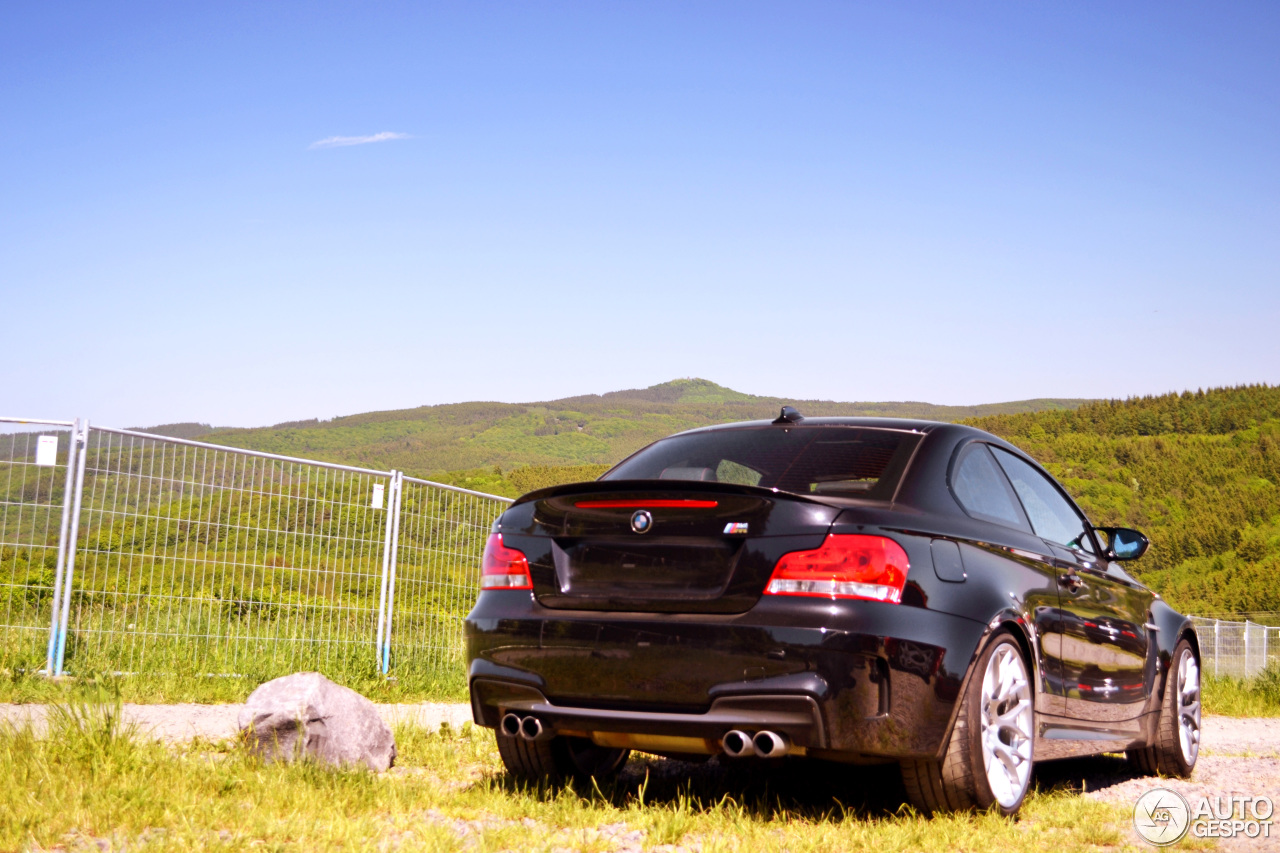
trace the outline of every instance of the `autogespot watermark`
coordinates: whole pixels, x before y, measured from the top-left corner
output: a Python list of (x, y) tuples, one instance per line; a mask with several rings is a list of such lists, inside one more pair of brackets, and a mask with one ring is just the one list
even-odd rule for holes
[(1134, 826), (1141, 837), (1155, 846), (1166, 846), (1177, 842), (1189, 833), (1195, 838), (1232, 838), (1243, 835), (1249, 838), (1270, 838), (1274, 805), (1270, 797), (1238, 794), (1198, 797), (1193, 805), (1174, 790), (1156, 788), (1146, 792), (1137, 800), (1134, 810)]

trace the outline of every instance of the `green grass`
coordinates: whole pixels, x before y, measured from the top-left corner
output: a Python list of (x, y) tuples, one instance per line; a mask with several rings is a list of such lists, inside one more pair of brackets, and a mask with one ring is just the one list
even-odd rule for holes
[(490, 732), (469, 727), (432, 733), (409, 727), (398, 728), (399, 765), (387, 774), (329, 770), (309, 764), (267, 765), (236, 743), (198, 741), (176, 748), (143, 738), (122, 723), (117, 704), (67, 706), (53, 715), (48, 736), (39, 738), (28, 729), (0, 729), (0, 849), (244, 850), (611, 850), (626, 840), (648, 850), (660, 844), (700, 844), (703, 851), (935, 851), (1008, 849), (1042, 851), (1140, 848), (1129, 831), (1130, 807), (1100, 804), (1076, 795), (1068, 782), (1034, 790), (1016, 822), (981, 813), (925, 819), (898, 804), (884, 770), (785, 763), (772, 772), (748, 765), (730, 774), (715, 764), (689, 765), (636, 756), (616, 784), (591, 790), (516, 787), (502, 771)]
[[(39, 676), (13, 675), (0, 670), (0, 702), (21, 704), (74, 702), (107, 689), (119, 695), (124, 702), (139, 704), (197, 703), (204, 704), (242, 703), (255, 688), (276, 675), (238, 678), (193, 676), (177, 673), (119, 675), (98, 672), (80, 676), (49, 679)], [(405, 684), (393, 679), (385, 679), (373, 673), (362, 679), (346, 679), (341, 682), (378, 703), (463, 702), (468, 699), (460, 671), (443, 673), (438, 680)]]
[(1280, 667), (1272, 666), (1255, 678), (1245, 679), (1204, 675), (1202, 687), (1203, 707), (1205, 713), (1237, 717), (1280, 717)]
[(408, 660), (396, 667), (392, 678), (383, 677), (377, 670), (372, 641), (355, 654), (342, 658), (302, 658), (290, 664), (266, 649), (244, 649), (236, 658), (232, 676), (218, 674), (207, 657), (190, 657), (196, 646), (177, 637), (166, 646), (152, 646), (148, 667), (122, 673), (118, 668), (123, 656), (112, 648), (107, 655), (83, 650), (69, 660), (67, 677), (52, 680), (39, 673), (45, 664), (47, 634), (21, 636), (15, 632), (0, 637), (0, 703), (42, 703), (86, 700), (106, 690), (130, 703), (155, 704), (184, 702), (227, 703), (243, 702), (260, 683), (296, 671), (316, 670), (378, 702), (466, 702), (465, 668), (459, 656), (421, 656), (421, 660), (412, 659), (412, 648), (407, 651)]
[[(204, 704), (242, 703), (256, 687), (271, 678), (265, 677), (251, 678), (193, 677), (176, 674), (149, 674), (121, 676), (99, 673), (53, 680), (40, 676), (15, 678), (0, 671), (0, 703), (57, 703), (79, 701), (106, 688), (118, 694), (124, 702), (139, 704), (197, 703)], [(467, 698), (461, 675), (449, 673), (435, 682), (403, 684), (393, 679), (384, 679), (372, 674), (365, 679), (345, 680), (344, 684), (379, 703), (466, 702)]]

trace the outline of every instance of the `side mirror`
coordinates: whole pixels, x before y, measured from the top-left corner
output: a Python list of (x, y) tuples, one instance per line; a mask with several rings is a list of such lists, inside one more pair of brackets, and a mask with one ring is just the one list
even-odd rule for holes
[(1105, 534), (1107, 538), (1107, 543), (1104, 555), (1107, 560), (1124, 561), (1137, 559), (1145, 554), (1150, 544), (1149, 539), (1139, 531), (1127, 528), (1095, 528), (1100, 532)]

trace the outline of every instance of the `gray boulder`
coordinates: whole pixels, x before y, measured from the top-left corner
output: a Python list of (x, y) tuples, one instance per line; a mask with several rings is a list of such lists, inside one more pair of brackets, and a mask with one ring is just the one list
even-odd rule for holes
[(363, 764), (375, 772), (385, 771), (394, 764), (396, 748), (392, 732), (370, 700), (349, 688), (336, 684), (318, 672), (305, 672), (278, 678), (260, 685), (249, 697), (238, 718), (240, 730), (253, 749), (269, 760), (293, 761), (305, 756), (336, 766)]

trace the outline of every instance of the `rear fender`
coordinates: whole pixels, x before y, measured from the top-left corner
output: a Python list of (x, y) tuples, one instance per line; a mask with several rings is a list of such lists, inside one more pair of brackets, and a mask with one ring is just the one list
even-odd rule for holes
[(1034, 651), (1036, 644), (1032, 636), (1034, 629), (1023, 614), (1011, 607), (998, 612), (988, 621), (969, 662), (960, 688), (959, 699), (953, 706), (947, 728), (947, 735), (942, 741), (934, 758), (941, 760), (945, 754), (960, 710), (972, 679), (976, 677), (976, 663), (1000, 633), (1009, 633), (1020, 646), (1025, 660), (1029, 662), (1034, 686), (1033, 697), (1036, 713), (1039, 713), (1041, 690), (1041, 663)]

